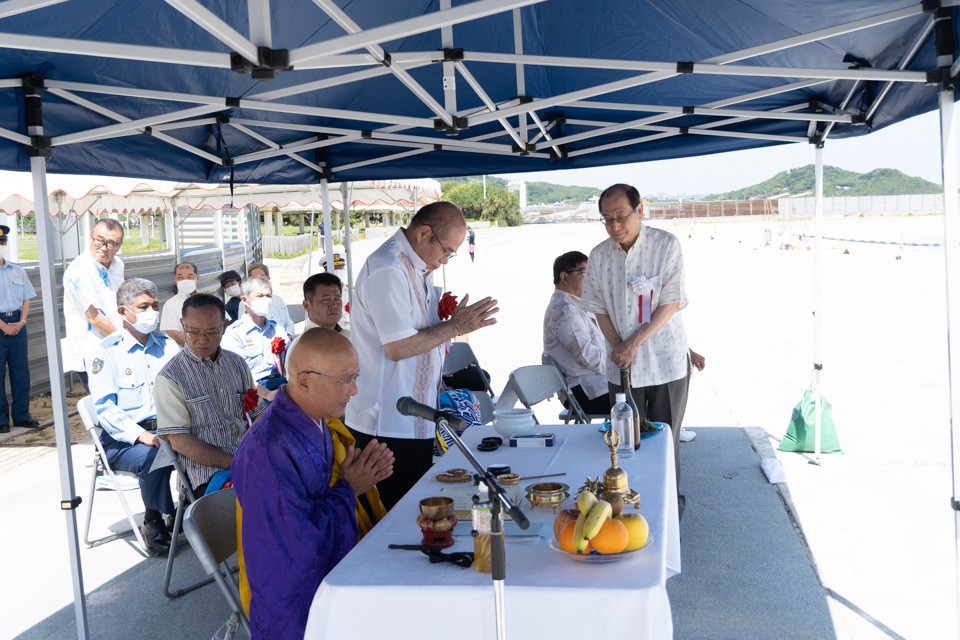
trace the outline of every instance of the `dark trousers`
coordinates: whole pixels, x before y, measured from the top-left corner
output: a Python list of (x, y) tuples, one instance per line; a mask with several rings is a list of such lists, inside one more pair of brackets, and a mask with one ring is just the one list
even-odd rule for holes
[[(687, 374), (684, 378), (663, 384), (630, 389), (641, 416), (653, 422), (663, 422), (670, 425), (673, 438), (679, 514), (681, 518), (685, 507), (685, 496), (679, 492), (679, 486), (681, 471), (679, 436), (688, 396), (690, 371), (689, 364)], [(608, 382), (611, 403), (615, 398), (615, 394), (621, 392), (621, 387)]]
[(611, 400), (609, 395), (600, 395), (593, 399), (589, 399), (579, 384), (569, 389), (585, 414), (592, 415), (610, 414), (611, 410)]
[(381, 501), (388, 511), (429, 471), (433, 463), (433, 449), (434, 439), (412, 439), (372, 436), (350, 429), (351, 433), (356, 440), (356, 447), (363, 449), (373, 439), (386, 443), (395, 456), (392, 475), (377, 484)]
[(101, 434), (101, 441), (107, 456), (107, 461), (113, 469), (131, 472), (138, 476), (142, 498), (145, 508), (168, 514), (174, 513), (175, 508), (170, 489), (169, 479), (173, 467), (169, 466), (150, 473), (150, 468), (159, 449), (142, 443), (130, 444), (114, 439), (104, 430)]
[[(0, 425), (5, 425), (26, 422), (32, 419), (29, 411), (30, 389), (30, 374), (29, 370), (26, 328), (24, 326), (16, 336), (10, 336), (0, 333)], [(0, 319), (8, 323), (19, 322), (20, 311), (0, 314)], [(12, 402), (8, 404), (5, 388), (6, 371), (9, 366)]]

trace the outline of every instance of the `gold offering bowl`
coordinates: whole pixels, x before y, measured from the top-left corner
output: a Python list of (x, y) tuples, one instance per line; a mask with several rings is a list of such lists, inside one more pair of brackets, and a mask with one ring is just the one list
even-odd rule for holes
[(555, 482), (543, 482), (529, 485), (525, 488), (526, 494), (526, 498), (530, 503), (532, 508), (539, 507), (546, 507), (551, 508), (555, 514), (557, 509), (569, 496), (569, 485)]
[(514, 474), (504, 474), (497, 476), (497, 479), (500, 484), (504, 486), (514, 486), (519, 484), (520, 477), (518, 474)]
[(444, 518), (449, 518), (454, 512), (454, 500), (446, 496), (437, 496), (423, 499), (419, 501), (420, 513), (425, 518), (433, 520), (440, 520)]

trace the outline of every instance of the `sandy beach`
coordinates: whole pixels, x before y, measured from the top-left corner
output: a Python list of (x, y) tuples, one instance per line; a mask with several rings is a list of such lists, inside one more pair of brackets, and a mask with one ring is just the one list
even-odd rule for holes
[[(809, 571), (819, 577), (830, 620), (821, 620), (831, 638), (956, 638), (956, 565), (951, 487), (943, 248), (827, 241), (824, 256), (823, 309), (823, 384), (844, 453), (824, 455), (818, 468), (803, 454), (778, 454), (789, 481), (782, 486), (761, 485), (760, 455), (771, 455), (786, 430), (791, 411), (813, 379), (813, 250), (780, 250), (780, 235), (812, 234), (814, 221), (711, 220), (650, 222), (676, 234), (683, 243), (689, 308), (682, 312), (690, 345), (708, 359), (704, 373), (694, 373), (685, 426), (700, 435), (681, 447), (687, 510), (681, 525), (685, 571), (668, 582), (677, 638), (738, 637), (711, 634), (710, 597), (723, 595), (726, 610), (744, 603), (735, 614), (761, 627), (774, 608), (793, 606), (777, 587), (768, 594), (769, 606), (734, 593), (720, 594), (730, 584), (710, 582), (702, 566), (718, 569), (747, 593), (762, 573), (778, 576), (779, 553), (731, 539), (762, 524), (733, 489), (719, 498), (698, 488), (709, 479), (706, 460), (723, 460), (724, 450), (711, 451), (711, 433), (743, 433), (757, 452), (721, 471), (720, 478), (748, 478), (769, 495), (793, 523), (799, 548), (808, 549)], [(513, 367), (540, 363), (543, 311), (553, 290), (551, 264), (556, 255), (574, 249), (586, 252), (607, 236), (601, 223), (540, 225), (477, 231), (477, 261), (471, 264), (465, 247), (446, 269), (446, 285), (455, 295), (495, 296), (501, 305), (497, 325), (471, 335), (470, 342), (499, 392)], [(4, 518), (0, 531), (8, 549), (20, 548), (27, 535), (52, 550), (41, 560), (25, 554), (5, 554), (1, 564), (3, 636), (72, 637), (72, 599), (62, 514), (38, 505), (57, 505), (56, 454), (48, 451), (0, 471), (0, 503), (18, 518)], [(82, 551), (87, 592), (95, 592), (92, 616), (117, 616), (128, 584), (139, 584), (137, 574), (151, 574), (143, 597), (190, 622), (195, 637), (207, 637), (202, 607), (223, 607), (216, 593), (205, 589), (173, 602), (161, 597), (162, 561), (142, 558), (123, 541)], [(942, 216), (830, 219), (824, 236), (895, 242), (942, 242)], [(85, 495), (89, 472), (90, 445), (73, 446), (78, 492)], [(97, 519), (101, 524), (122, 519), (114, 497), (97, 497)], [(537, 407), (541, 422), (555, 421), (559, 404), (553, 401)], [(774, 628), (749, 637), (809, 637)], [(356, 244), (360, 258), (377, 246), (371, 241)], [(725, 511), (736, 506), (736, 523), (726, 523)], [(280, 278), (296, 291), (291, 268)], [(764, 247), (764, 230), (770, 228), (773, 246)], [(137, 492), (127, 492), (128, 501), (138, 504)]]

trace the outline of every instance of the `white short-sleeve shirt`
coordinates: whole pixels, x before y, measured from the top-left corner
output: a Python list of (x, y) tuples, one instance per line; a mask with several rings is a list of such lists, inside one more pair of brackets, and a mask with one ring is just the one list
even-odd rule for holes
[[(425, 263), (414, 251), (401, 229), (369, 257), (358, 275), (354, 300), (351, 305), (351, 341), (358, 352), (359, 364), (358, 393), (346, 406), (345, 421), (351, 428), (369, 435), (411, 439), (435, 437), (433, 430), (417, 429), (413, 418), (401, 415), (395, 407), (400, 397), (413, 395), (415, 384), (427, 385), (430, 391), (423, 402), (435, 407), (442, 368), (443, 346), (436, 347), (425, 355), (426, 367), (419, 372), (423, 379), (418, 380), (417, 356), (395, 362), (388, 357), (383, 345), (413, 336), (421, 330), (439, 323), (438, 308), (439, 292)], [(405, 255), (415, 271), (415, 283), (412, 287), (407, 269), (401, 261), (401, 254)], [(426, 309), (426, 318), (421, 311), (420, 298)]]
[[(680, 242), (673, 234), (644, 224), (636, 242), (628, 251), (624, 251), (618, 242), (610, 238), (597, 245), (590, 253), (580, 306), (589, 313), (608, 315), (621, 339), (626, 339), (640, 328), (639, 296), (634, 293), (629, 283), (637, 276), (645, 276), (653, 287), (651, 313), (661, 304), (679, 303), (681, 311), (689, 304), (685, 293), (683, 262)], [(636, 388), (664, 384), (687, 376), (689, 358), (687, 342), (682, 321), (682, 315), (679, 311), (673, 315), (665, 326), (640, 346), (631, 367), (631, 386)], [(607, 343), (606, 375), (609, 381), (619, 385), (619, 368), (609, 359), (610, 347)]]
[(63, 309), (67, 339), (66, 343), (72, 350), (64, 353), (64, 370), (84, 371), (83, 360), (105, 336), (90, 324), (85, 314), (88, 307), (92, 305), (97, 308), (119, 329), (123, 328), (123, 322), (117, 310), (116, 292), (124, 280), (124, 265), (119, 257), (114, 257), (108, 269), (104, 267), (87, 250), (82, 253), (69, 264), (63, 275), (63, 290), (64, 296)]

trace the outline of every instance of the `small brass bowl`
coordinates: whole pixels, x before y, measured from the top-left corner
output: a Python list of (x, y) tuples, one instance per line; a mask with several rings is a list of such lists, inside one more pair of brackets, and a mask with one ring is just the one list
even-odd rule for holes
[(425, 518), (433, 520), (439, 520), (450, 517), (454, 512), (454, 499), (444, 496), (437, 496), (423, 499), (419, 501), (419, 505), (421, 514)]
[(520, 477), (518, 474), (504, 474), (497, 476), (497, 480), (504, 486), (513, 486), (518, 485)]
[(551, 482), (545, 482), (529, 485), (525, 488), (526, 498), (530, 503), (532, 507), (545, 507), (552, 508), (555, 514), (557, 509), (569, 496), (569, 486), (563, 483)]

